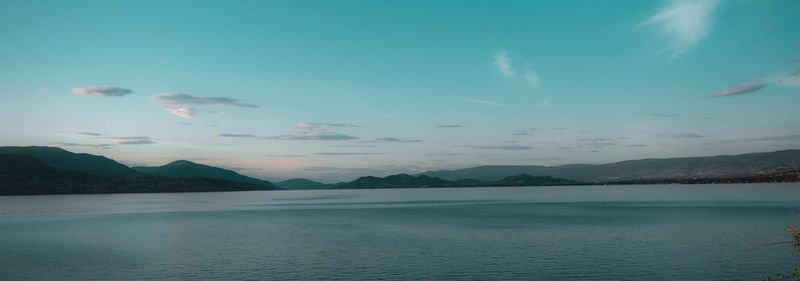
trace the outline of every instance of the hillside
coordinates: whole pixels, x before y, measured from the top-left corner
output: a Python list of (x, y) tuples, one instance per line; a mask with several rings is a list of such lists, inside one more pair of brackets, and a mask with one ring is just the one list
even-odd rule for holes
[(731, 177), (768, 174), (790, 171), (794, 169), (793, 161), (800, 163), (800, 150), (786, 150), (774, 152), (702, 157), (696, 157), (630, 160), (605, 164), (574, 164), (558, 166), (515, 166), (511, 165), (481, 166), (456, 170), (445, 170), (425, 172), (420, 174), (450, 180), (471, 178), (483, 181), (495, 181), (505, 177), (521, 174), (526, 174), (534, 176), (549, 176), (568, 179), (577, 181), (598, 183), (603, 182), (642, 179), (675, 179)]
[(216, 179), (222, 179), (237, 182), (249, 183), (271, 187), (275, 187), (270, 182), (242, 175), (234, 171), (206, 165), (200, 164), (185, 160), (178, 160), (162, 166), (150, 167), (133, 167), (134, 170), (148, 174), (156, 175), (173, 178), (196, 178), (198, 177)]

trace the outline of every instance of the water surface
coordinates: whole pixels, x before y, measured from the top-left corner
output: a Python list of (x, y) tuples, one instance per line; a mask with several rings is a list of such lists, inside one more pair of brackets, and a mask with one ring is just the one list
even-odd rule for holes
[(23, 196), (0, 197), (0, 280), (192, 280), (203, 279), (268, 280), (605, 280), (759, 280), (766, 274), (786, 271), (800, 264), (800, 254), (787, 245), (768, 245), (788, 238), (784, 227), (800, 223), (800, 218), (792, 209), (800, 205), (800, 184), (757, 184), (747, 185), (527, 187), (305, 191), (271, 191), (205, 193)]

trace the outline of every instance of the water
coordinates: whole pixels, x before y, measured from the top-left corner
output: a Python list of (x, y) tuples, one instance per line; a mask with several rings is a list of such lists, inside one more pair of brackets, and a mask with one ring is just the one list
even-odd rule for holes
[(759, 184), (755, 185), (620, 186), (300, 191), (158, 194), (75, 195), (0, 197), (0, 280), (190, 280), (213, 279), (240, 280), (666, 280), (759, 280), (767, 274), (788, 271), (800, 264), (800, 254), (787, 245), (768, 245), (788, 238), (784, 227), (800, 223), (800, 216), (791, 210), (800, 205), (800, 184)]

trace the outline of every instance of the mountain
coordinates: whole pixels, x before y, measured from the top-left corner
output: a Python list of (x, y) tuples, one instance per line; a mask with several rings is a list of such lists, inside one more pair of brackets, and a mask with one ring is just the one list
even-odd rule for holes
[(77, 172), (92, 175), (122, 177), (134, 176), (137, 172), (127, 166), (105, 157), (82, 153), (73, 153), (60, 148), (35, 146), (19, 147), (9, 146), (7, 147), (0, 147), (0, 154), (10, 154), (31, 156), (42, 160), (49, 166), (59, 170)]
[(26, 155), (8, 154), (0, 154), (0, 175), (6, 175), (10, 174), (19, 175), (26, 175), (52, 173), (56, 170), (49, 166), (41, 159)]
[(579, 182), (565, 179), (555, 178), (548, 176), (532, 176), (525, 174), (518, 175), (506, 177), (498, 181), (493, 182), (488, 184), (495, 186), (546, 186), (569, 185), (575, 185), (582, 184)]
[(522, 174), (504, 178), (498, 181), (490, 182), (483, 182), (471, 179), (463, 179), (455, 181), (450, 181), (439, 178), (422, 175), (416, 176), (405, 174), (399, 174), (381, 178), (369, 176), (360, 178), (351, 182), (338, 184), (333, 188), (342, 189), (358, 189), (381, 188), (417, 188), (440, 187), (469, 187), (492, 186), (540, 186), (563, 185), (576, 185), (581, 183), (575, 181), (555, 178), (547, 176), (533, 176)]
[[(47, 147), (0, 147), (0, 195), (82, 194), (109, 193), (172, 192), (201, 192), (224, 191), (271, 190), (275, 187), (267, 182), (245, 177), (227, 170), (191, 163), (202, 167), (206, 177), (170, 177), (139, 172), (108, 158), (89, 154), (73, 153), (59, 148)], [(213, 177), (218, 175), (230, 176), (229, 172), (239, 176), (231, 180)], [(241, 177), (248, 179), (243, 181)]]
[(331, 186), (330, 185), (306, 179), (300, 178), (295, 178), (293, 179), (285, 180), (280, 182), (276, 182), (275, 185), (283, 189), (293, 190), (306, 189), (325, 189)]
[(158, 175), (171, 178), (202, 178), (221, 179), (230, 181), (248, 183), (260, 185), (268, 187), (274, 187), (270, 182), (242, 175), (234, 171), (206, 165), (200, 164), (185, 160), (178, 160), (162, 166), (152, 167), (133, 167), (134, 170), (147, 174)]
[(646, 179), (677, 179), (733, 177), (754, 175), (771, 174), (794, 170), (794, 162), (800, 163), (800, 150), (784, 150), (774, 152), (702, 157), (694, 157), (632, 160), (603, 164), (574, 164), (558, 166), (517, 166), (511, 165), (481, 166), (456, 170), (445, 170), (425, 172), (422, 175), (450, 180), (469, 178), (485, 181), (496, 181), (506, 177), (522, 174), (537, 176), (550, 176), (578, 181), (595, 183)]
[(452, 186), (452, 182), (438, 178), (430, 177), (422, 175), (420, 176), (414, 176), (406, 174), (399, 174), (397, 175), (391, 175), (383, 178), (370, 176), (361, 177), (349, 183), (338, 184), (335, 188), (346, 189), (377, 188), (414, 188), (437, 187), (447, 187)]

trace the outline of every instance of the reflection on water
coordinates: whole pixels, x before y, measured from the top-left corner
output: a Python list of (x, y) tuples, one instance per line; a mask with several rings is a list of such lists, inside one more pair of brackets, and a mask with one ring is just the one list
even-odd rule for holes
[(0, 197), (0, 270), (5, 280), (34, 279), (129, 279), (263, 279), (348, 280), (356, 279), (427, 280), (758, 280), (766, 274), (783, 271), (800, 263), (800, 257), (788, 247), (766, 245), (787, 238), (783, 228), (800, 220), (790, 209), (800, 205), (800, 186), (796, 185), (761, 185), (570, 187), (357, 190), (41, 196)]

